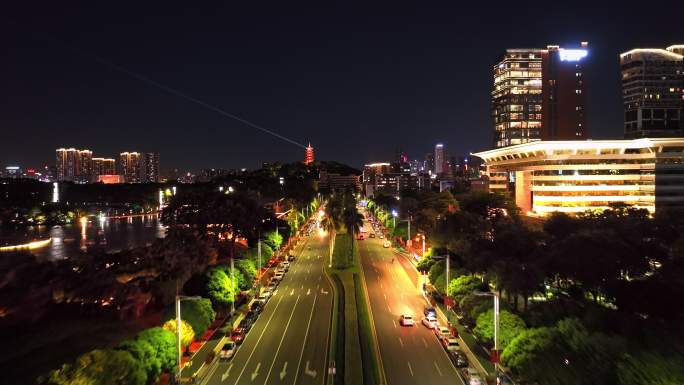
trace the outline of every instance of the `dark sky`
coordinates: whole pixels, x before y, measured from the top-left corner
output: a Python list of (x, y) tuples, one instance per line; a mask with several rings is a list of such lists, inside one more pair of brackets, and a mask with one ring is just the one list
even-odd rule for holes
[(90, 148), (98, 156), (113, 156), (122, 151), (160, 151), (163, 168), (258, 167), (263, 161), (293, 161), (302, 159), (304, 150), (116, 71), (68, 47), (72, 47), (106, 59), (304, 144), (311, 140), (319, 159), (334, 159), (358, 166), (364, 162), (388, 159), (401, 147), (413, 158), (422, 158), (436, 142), (443, 142), (453, 155), (488, 148), (491, 142), (490, 101), (491, 67), (507, 47), (577, 46), (582, 39), (590, 42), (588, 77), (590, 137), (597, 138), (622, 137), (622, 110), (617, 53), (639, 46), (663, 47), (684, 41), (684, 0), (667, 2), (647, 2), (635, 7), (625, 1), (604, 6), (603, 2), (553, 1), (526, 6), (509, 0), (507, 7), (491, 1), (394, 3), (332, 6), (325, 1), (314, 3), (244, 1), (235, 6), (206, 1), (184, 2), (185, 7), (140, 1), (128, 7), (121, 2), (96, 1), (94, 5), (75, 6), (73, 2), (55, 2), (26, 9), (3, 8), (0, 23), (0, 165), (18, 164), (26, 167), (54, 161), (54, 149), (62, 146)]

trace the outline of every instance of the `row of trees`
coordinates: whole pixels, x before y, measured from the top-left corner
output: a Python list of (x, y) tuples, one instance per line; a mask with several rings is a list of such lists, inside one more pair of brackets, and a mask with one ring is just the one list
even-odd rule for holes
[(352, 242), (350, 242), (350, 253), (346, 263), (348, 265), (352, 263), (355, 242), (353, 240), (359, 234), (363, 224), (363, 215), (358, 211), (356, 198), (352, 191), (347, 191), (330, 194), (324, 210), (325, 214), (321, 222), (321, 226), (326, 230), (330, 237), (329, 248), (330, 258), (332, 259), (337, 232), (343, 230), (352, 238)]

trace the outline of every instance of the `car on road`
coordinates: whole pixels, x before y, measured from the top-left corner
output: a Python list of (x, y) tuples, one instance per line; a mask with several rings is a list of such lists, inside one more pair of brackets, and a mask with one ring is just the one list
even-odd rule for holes
[(285, 272), (289, 271), (289, 263), (288, 265), (280, 264), (278, 267), (277, 271), (280, 271)]
[(369, 238), (375, 238), (375, 236), (376, 238), (375, 233), (370, 233), (369, 236)]
[(253, 324), (256, 320), (258, 317), (258, 312), (257, 312), (253, 310), (249, 310), (245, 315), (245, 317), (243, 318), (250, 320), (252, 323)]
[(258, 314), (259, 313), (263, 310), (263, 303), (257, 299), (252, 303), (250, 307), (250, 311), (251, 311)]
[(427, 316), (436, 317), (436, 310), (434, 307), (430, 306), (426, 306), (425, 308), (424, 306), (424, 310), (423, 314), (427, 317)]
[(469, 363), (467, 358), (465, 354), (461, 351), (451, 351), (447, 353), (451, 361), (456, 367), (463, 368), (468, 367)]
[(422, 319), (422, 324), (427, 327), (427, 328), (432, 329), (436, 328), (438, 326), (438, 322), (436, 318), (433, 316), (428, 315)]
[(281, 265), (286, 266), (284, 267), (289, 268), (290, 264), (289, 261), (285, 260), (281, 262)]
[(474, 368), (468, 367), (468, 368), (464, 370), (464, 375), (466, 379), (468, 385), (482, 385), (486, 383), (482, 380), (482, 379), (479, 374)]
[(219, 354), (219, 358), (220, 360), (224, 360), (226, 361), (232, 359), (236, 351), (236, 344), (234, 341), (230, 340), (225, 343), (224, 344)]
[(392, 244), (388, 241), (386, 241), (383, 243), (383, 247), (385, 248), (389, 248), (391, 245)]
[(271, 292), (267, 290), (265, 290), (257, 297), (256, 301), (260, 302), (262, 304), (262, 308), (266, 303), (271, 296)]
[(231, 331), (230, 336), (231, 340), (233, 341), (238, 345), (240, 345), (243, 341), (245, 337), (245, 330), (239, 327), (237, 327)]
[(379, 237), (380, 239), (384, 239), (384, 235), (382, 234), (380, 234)]
[(238, 327), (246, 332), (247, 332), (251, 329), (253, 321), (252, 319), (244, 318), (240, 321)]
[(450, 329), (448, 327), (442, 326), (441, 325), (434, 328), (434, 331), (436, 335), (440, 341), (446, 338), (452, 337)]
[(274, 275), (273, 279), (279, 281), (283, 279), (284, 277), (284, 271), (277, 271)]
[(291, 262), (295, 260), (295, 256), (293, 255), (289, 255), (288, 257), (288, 261)]
[(460, 350), (460, 344), (457, 338), (453, 337), (442, 338), (442, 343), (444, 347), (448, 352)]
[(401, 326), (414, 326), (415, 324), (415, 322), (411, 314), (402, 314), (400, 317), (400, 318), (399, 322)]
[(364, 240), (365, 239), (363, 234), (359, 234), (358, 238), (356, 239), (360, 240)]
[(279, 281), (277, 280), (271, 280), (267, 286), (266, 287), (267, 290), (271, 292), (273, 292), (277, 287), (279, 283)]

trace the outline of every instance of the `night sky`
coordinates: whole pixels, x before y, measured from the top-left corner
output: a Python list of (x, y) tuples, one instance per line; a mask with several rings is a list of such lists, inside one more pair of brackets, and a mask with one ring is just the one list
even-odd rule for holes
[(439, 141), (454, 155), (491, 147), (490, 111), (491, 67), (507, 47), (577, 46), (581, 40), (589, 41), (590, 53), (587, 74), (590, 137), (598, 139), (622, 137), (622, 106), (617, 53), (636, 47), (661, 47), (684, 42), (684, 1), (647, 2), (637, 6), (619, 5), (597, 7), (591, 3), (550, 1), (533, 6), (498, 6), (493, 2), (421, 2), (331, 6), (325, 2), (307, 4), (288, 1), (227, 5), (211, 2), (184, 2), (194, 7), (177, 7), (168, 2), (153, 4), (140, 1), (129, 7), (117, 1), (77, 7), (61, 1), (25, 9), (3, 9), (0, 18), (0, 42), (3, 52), (0, 63), (0, 165), (35, 166), (45, 162), (54, 163), (54, 149), (63, 146), (92, 149), (96, 156), (114, 156), (122, 151), (160, 151), (162, 168), (259, 167), (261, 162), (302, 160), (302, 149), (108, 67), (94, 58), (100, 57), (304, 144), (311, 140), (318, 159), (339, 160), (358, 167), (366, 161), (387, 160), (400, 148), (420, 160)]

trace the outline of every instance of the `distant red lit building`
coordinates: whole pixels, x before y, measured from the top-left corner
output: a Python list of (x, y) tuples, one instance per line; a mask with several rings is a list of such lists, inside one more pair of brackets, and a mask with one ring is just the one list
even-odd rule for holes
[(315, 159), (314, 154), (314, 149), (311, 145), (310, 142), (306, 148), (305, 153), (305, 155), (304, 164), (309, 165), (313, 163)]
[(99, 175), (98, 178), (98, 182), (100, 182), (106, 184), (116, 184), (123, 183), (124, 181), (122, 176), (120, 175)]

